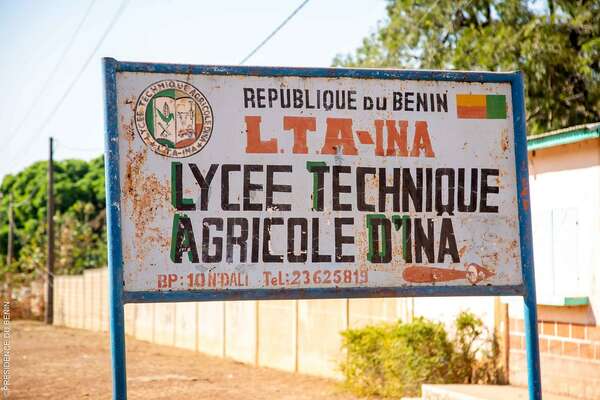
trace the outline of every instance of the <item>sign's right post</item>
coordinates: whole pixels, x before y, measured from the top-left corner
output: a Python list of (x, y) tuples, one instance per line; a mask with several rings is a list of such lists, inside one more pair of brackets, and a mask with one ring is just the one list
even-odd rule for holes
[(524, 97), (524, 87), (522, 73), (516, 72), (511, 85), (514, 111), (514, 126), (516, 150), (517, 186), (519, 213), (519, 226), (521, 239), (521, 251), (524, 286), (524, 315), (528, 376), (529, 399), (534, 400), (542, 400), (540, 368), (540, 363), (536, 300), (535, 278), (532, 243), (531, 210), (530, 206), (528, 165)]

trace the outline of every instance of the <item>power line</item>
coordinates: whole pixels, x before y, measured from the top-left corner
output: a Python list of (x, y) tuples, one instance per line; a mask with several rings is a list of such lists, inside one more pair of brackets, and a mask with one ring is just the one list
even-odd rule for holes
[(8, 148), (16, 136), (16, 134), (23, 126), (26, 121), (27, 121), (30, 114), (37, 105), (42, 97), (45, 93), (58, 70), (63, 60), (67, 55), (79, 34), (93, 7), (96, 0), (92, 0), (86, 10), (83, 16), (71, 37), (68, 43), (63, 50), (49, 75), (42, 85), (42, 87), (28, 108), (23, 117), (15, 129), (11, 133), (5, 146)]
[(242, 65), (249, 59), (259, 50), (291, 20), (310, 0), (304, 0), (278, 27), (272, 32), (253, 50), (244, 58), (242, 60), (239, 64)]
[(85, 147), (72, 147), (68, 145), (65, 145), (62, 141), (55, 138), (54, 140), (55, 142), (55, 146), (57, 145), (58, 148), (72, 151), (91, 152), (103, 152), (104, 150), (103, 148)]
[[(123, 0), (120, 6), (94, 48), (80, 69), (77, 74), (58, 101), (44, 120), (37, 130), (33, 131), (33, 135), (39, 135), (45, 127), (52, 119), (81, 77), (108, 35), (116, 23), (123, 13), (130, 0)], [(30, 143), (34, 136), (30, 136), (25, 141), (25, 143)], [(31, 146), (29, 146), (20, 156), (26, 155)]]

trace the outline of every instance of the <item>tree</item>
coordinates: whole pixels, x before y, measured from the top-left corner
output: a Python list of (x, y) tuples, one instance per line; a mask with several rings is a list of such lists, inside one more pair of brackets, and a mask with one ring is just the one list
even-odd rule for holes
[(369, 67), (388, 67), (501, 71), (520, 70), (525, 73), (526, 99), (528, 130), (532, 134), (600, 120), (600, 0), (585, 1), (550, 0), (544, 5), (538, 1), (500, 0), (388, 0), (386, 20), (380, 22), (377, 31), (365, 39), (354, 55), (338, 55), (333, 63), (338, 66)]
[[(88, 162), (80, 160), (67, 160), (55, 162), (55, 189), (56, 252), (57, 256), (55, 270), (56, 274), (66, 274), (81, 273), (83, 269), (105, 265), (106, 257), (105, 200), (103, 157), (99, 157)], [(6, 212), (0, 212), (0, 276), (7, 272), (20, 273), (25, 279), (31, 278), (43, 273), (46, 261), (46, 212), (47, 190), (47, 162), (41, 161), (35, 163), (16, 174), (5, 176), (0, 187), (0, 191), (3, 195), (0, 204), (0, 210), (8, 210), (8, 193), (12, 193), (14, 201), (18, 206), (14, 208), (15, 235), (14, 248), (14, 261), (10, 269), (6, 265), (7, 240), (8, 232)]]

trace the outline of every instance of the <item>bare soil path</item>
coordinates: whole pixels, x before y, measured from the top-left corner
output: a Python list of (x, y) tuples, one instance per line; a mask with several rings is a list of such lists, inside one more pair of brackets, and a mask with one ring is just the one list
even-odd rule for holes
[[(184, 350), (152, 344), (127, 338), (128, 399), (163, 399), (176, 400), (185, 399), (236, 400), (267, 399), (302, 400), (315, 399), (356, 400), (353, 396), (342, 391), (335, 381), (245, 365), (234, 361), (212, 357)], [(10, 399), (111, 399), (109, 339), (107, 334), (45, 325), (39, 322), (27, 321), (13, 321), (11, 341), (11, 370)]]

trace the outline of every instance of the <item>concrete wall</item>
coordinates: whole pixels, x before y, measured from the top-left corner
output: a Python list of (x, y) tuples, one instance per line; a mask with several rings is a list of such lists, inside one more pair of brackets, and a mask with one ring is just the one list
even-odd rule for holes
[[(342, 356), (340, 332), (346, 329), (399, 320), (410, 321), (415, 314), (438, 320), (450, 325), (459, 311), (469, 309), (479, 313), (489, 327), (493, 328), (493, 298), (470, 298), (428, 298), (404, 299), (390, 298), (368, 299), (301, 300), (209, 302), (195, 303), (129, 304), (125, 305), (125, 326), (127, 334), (138, 339), (162, 345), (173, 346), (220, 357), (227, 357), (241, 362), (288, 371), (337, 378), (341, 377), (338, 366)], [(81, 276), (56, 276), (55, 281), (55, 325), (100, 331), (108, 331), (108, 277), (107, 268), (88, 270)]]
[[(336, 378), (341, 377), (337, 366), (342, 356), (340, 332), (350, 327), (357, 327), (380, 322), (390, 322), (398, 319), (407, 320), (412, 316), (412, 299), (388, 299), (245, 301), (190, 303), (146, 304), (126, 304), (125, 309), (125, 322), (126, 334), (141, 340), (159, 344), (178, 347), (221, 357), (226, 357), (245, 363), (289, 371)], [(108, 279), (107, 269), (88, 270), (81, 276), (55, 276), (55, 288), (54, 307), (56, 325), (99, 331), (108, 331)]]

